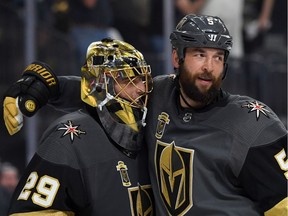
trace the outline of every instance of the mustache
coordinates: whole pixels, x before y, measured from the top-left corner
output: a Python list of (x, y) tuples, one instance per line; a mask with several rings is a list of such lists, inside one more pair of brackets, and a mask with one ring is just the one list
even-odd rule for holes
[(210, 81), (215, 81), (215, 77), (210, 73), (205, 72), (200, 74), (196, 77), (199, 79)]

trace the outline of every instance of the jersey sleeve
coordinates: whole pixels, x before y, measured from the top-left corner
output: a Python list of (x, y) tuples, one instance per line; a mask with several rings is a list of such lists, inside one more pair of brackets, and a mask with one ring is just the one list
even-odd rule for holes
[(254, 201), (259, 204), (260, 211), (266, 216), (271, 216), (288, 215), (287, 183), (288, 175), (287, 145), (287, 132), (286, 135), (279, 137), (272, 142), (264, 145), (260, 145), (250, 148), (239, 176), (240, 182), (248, 196)]
[(60, 110), (66, 112), (72, 112), (77, 110), (83, 107), (83, 104), (81, 100), (81, 78), (77, 76), (60, 76), (58, 77), (59, 83), (59, 89), (60, 95), (55, 100), (51, 100), (48, 102), (50, 106), (54, 107), (55, 109)]
[[(52, 143), (48, 138), (48, 143), (44, 143), (44, 150), (42, 147), (41, 154), (39, 154), (39, 149), (26, 168), (16, 188), (11, 200), (9, 211), (9, 215), (21, 215), (25, 213), (31, 215), (48, 215), (57, 212), (57, 215), (72, 215), (77, 214), (88, 206), (84, 184), (82, 179), (81, 172), (71, 161), (75, 160), (73, 155), (69, 154), (69, 151), (65, 150), (65, 145)], [(54, 161), (63, 161), (60, 163)]]

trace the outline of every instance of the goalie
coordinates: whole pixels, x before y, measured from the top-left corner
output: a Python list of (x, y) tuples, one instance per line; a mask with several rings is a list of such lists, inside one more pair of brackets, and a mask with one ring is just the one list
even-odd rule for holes
[[(82, 68), (81, 87), (81, 96), (84, 108), (63, 116), (50, 126), (43, 135), (39, 148), (30, 162), (21, 178), (12, 198), (9, 215), (79, 215), (153, 215), (153, 196), (146, 164), (140, 161), (146, 160), (145, 150), (142, 146), (142, 130), (145, 125), (147, 98), (152, 89), (150, 67), (145, 61), (141, 53), (129, 44), (118, 40), (104, 39), (90, 45), (87, 50), (86, 63)], [(21, 126), (20, 112), (17, 114), (18, 107), (26, 116), (31, 116), (49, 100), (57, 100), (58, 81), (51, 69), (46, 64), (35, 62), (24, 71), (23, 79), (14, 85), (11, 92), (5, 100), (5, 112), (7, 124), (10, 134), (17, 132)], [(17, 116), (14, 122), (11, 114)]]

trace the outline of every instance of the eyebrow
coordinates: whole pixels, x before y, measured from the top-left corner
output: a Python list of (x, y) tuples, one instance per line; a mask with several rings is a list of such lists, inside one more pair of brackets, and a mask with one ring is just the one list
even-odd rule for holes
[[(204, 48), (193, 48), (193, 51), (196, 52), (205, 53), (205, 52)], [(225, 55), (225, 51), (220, 49), (217, 51), (218, 56), (219, 55)]]
[(199, 52), (204, 53), (205, 52), (203, 48), (192, 48), (192, 51), (195, 52)]

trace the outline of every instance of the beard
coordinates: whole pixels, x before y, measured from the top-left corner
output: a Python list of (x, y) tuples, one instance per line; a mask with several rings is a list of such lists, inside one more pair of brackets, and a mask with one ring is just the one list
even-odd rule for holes
[(205, 105), (209, 104), (211, 102), (218, 97), (220, 91), (220, 87), (222, 83), (222, 75), (218, 78), (213, 77), (210, 73), (203, 73), (202, 77), (203, 76), (212, 79), (212, 83), (211, 87), (207, 90), (205, 91), (201, 91), (195, 84), (197, 77), (198, 76), (191, 76), (190, 73), (182, 63), (179, 68), (179, 80), (181, 88), (187, 97), (194, 101), (199, 102)]

